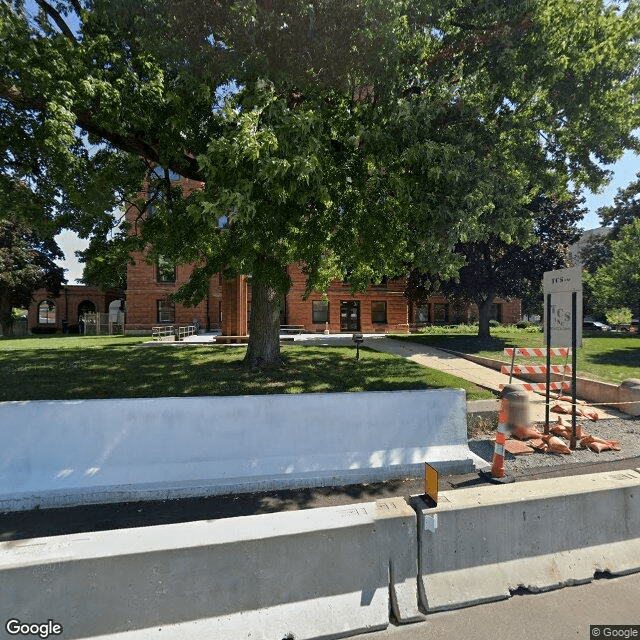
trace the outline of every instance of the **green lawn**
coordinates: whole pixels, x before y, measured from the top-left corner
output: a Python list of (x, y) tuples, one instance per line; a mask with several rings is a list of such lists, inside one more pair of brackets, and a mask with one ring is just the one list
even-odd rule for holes
[[(537, 328), (519, 329), (512, 327), (499, 327), (491, 329), (492, 336), (489, 341), (478, 339), (476, 327), (462, 325), (454, 327), (430, 327), (420, 334), (390, 336), (397, 339), (408, 340), (446, 349), (507, 361), (509, 359), (502, 354), (505, 347), (543, 347), (543, 335)], [(626, 378), (640, 378), (640, 336), (633, 334), (621, 334), (613, 333), (585, 333), (583, 337), (583, 347), (578, 350), (578, 375), (613, 383), (619, 383)], [(543, 359), (534, 360), (516, 359), (521, 363), (542, 363)], [(556, 358), (551, 361), (557, 364), (563, 364), (565, 360)]]
[(471, 383), (441, 372), (426, 368), (398, 357), (363, 349), (360, 362), (354, 361), (354, 349), (350, 347), (301, 346), (283, 345), (284, 366), (250, 370), (241, 365), (246, 346), (140, 346), (149, 338), (129, 337), (87, 337), (45, 336), (36, 338), (0, 339), (0, 400), (67, 399), (287, 393), (413, 389), (456, 387), (466, 389), (468, 399), (490, 398), (494, 396)]

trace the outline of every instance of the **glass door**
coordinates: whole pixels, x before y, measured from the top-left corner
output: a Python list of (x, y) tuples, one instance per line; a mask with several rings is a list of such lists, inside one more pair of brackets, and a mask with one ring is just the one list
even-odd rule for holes
[(360, 330), (360, 301), (354, 300), (340, 302), (340, 322), (341, 323), (340, 330), (344, 332), (354, 332)]

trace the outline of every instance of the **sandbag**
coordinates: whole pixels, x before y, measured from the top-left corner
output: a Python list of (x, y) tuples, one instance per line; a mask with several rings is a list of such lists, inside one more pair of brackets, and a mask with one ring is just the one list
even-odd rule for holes
[(542, 434), (537, 428), (532, 426), (526, 427), (518, 426), (513, 430), (512, 435), (514, 437), (521, 440), (527, 440), (533, 438), (539, 438)]
[(565, 455), (570, 455), (571, 451), (567, 445), (561, 440), (555, 436), (546, 436), (542, 435), (542, 440), (548, 444), (548, 451)]

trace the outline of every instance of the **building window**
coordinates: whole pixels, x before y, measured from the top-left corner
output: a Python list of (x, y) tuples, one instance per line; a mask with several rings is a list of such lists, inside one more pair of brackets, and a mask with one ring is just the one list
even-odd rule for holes
[(40, 303), (38, 307), (38, 324), (55, 324), (56, 320), (56, 308), (54, 303), (48, 300), (45, 300)]
[(373, 301), (371, 310), (372, 320), (373, 323), (387, 323), (387, 301)]
[(157, 262), (157, 281), (160, 283), (176, 283), (176, 270), (175, 265), (163, 256), (159, 256)]
[(492, 304), (489, 314), (489, 319), (494, 320), (500, 323), (502, 322), (502, 304)]
[(444, 324), (448, 322), (448, 305), (442, 304), (436, 304), (434, 307), (434, 320), (436, 324)]
[(429, 309), (428, 305), (424, 305), (426, 306), (421, 306), (417, 308), (416, 313), (416, 322), (420, 324), (425, 324), (430, 321), (429, 314)]
[(319, 300), (321, 301), (312, 301), (312, 323), (317, 324), (325, 323), (329, 322), (329, 303), (326, 301)]
[(166, 300), (157, 300), (157, 323), (166, 323), (171, 324), (175, 322), (175, 304), (165, 299)]

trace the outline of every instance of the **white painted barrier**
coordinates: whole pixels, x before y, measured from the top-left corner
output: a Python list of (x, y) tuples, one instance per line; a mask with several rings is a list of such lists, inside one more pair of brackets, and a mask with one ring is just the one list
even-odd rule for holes
[(526, 482), (497, 486), (484, 486), (440, 493), (437, 508), (426, 508), (421, 498), (414, 498), (413, 503), (418, 509), (419, 539), (419, 589), (422, 605), (427, 613), (507, 598), (520, 587), (534, 592), (591, 581), (597, 571), (618, 575), (640, 570), (640, 472), (625, 470)]
[(194, 640), (233, 639), (271, 640), (340, 637), (387, 627), (391, 609), (399, 621), (408, 622), (423, 617), (418, 613), (416, 515), (403, 499), (397, 498), (378, 502), (254, 516), (71, 535), (0, 543), (0, 600), (5, 619), (13, 618), (28, 622), (45, 622), (49, 617), (63, 627), (63, 639), (101, 637), (123, 639), (168, 637)]
[(145, 399), (10, 402), (0, 403), (0, 511), (150, 499), (166, 499), (262, 490), (369, 482), (421, 474), (423, 461), (448, 470), (469, 471), (485, 462), (467, 449), (465, 391), (445, 390)]

